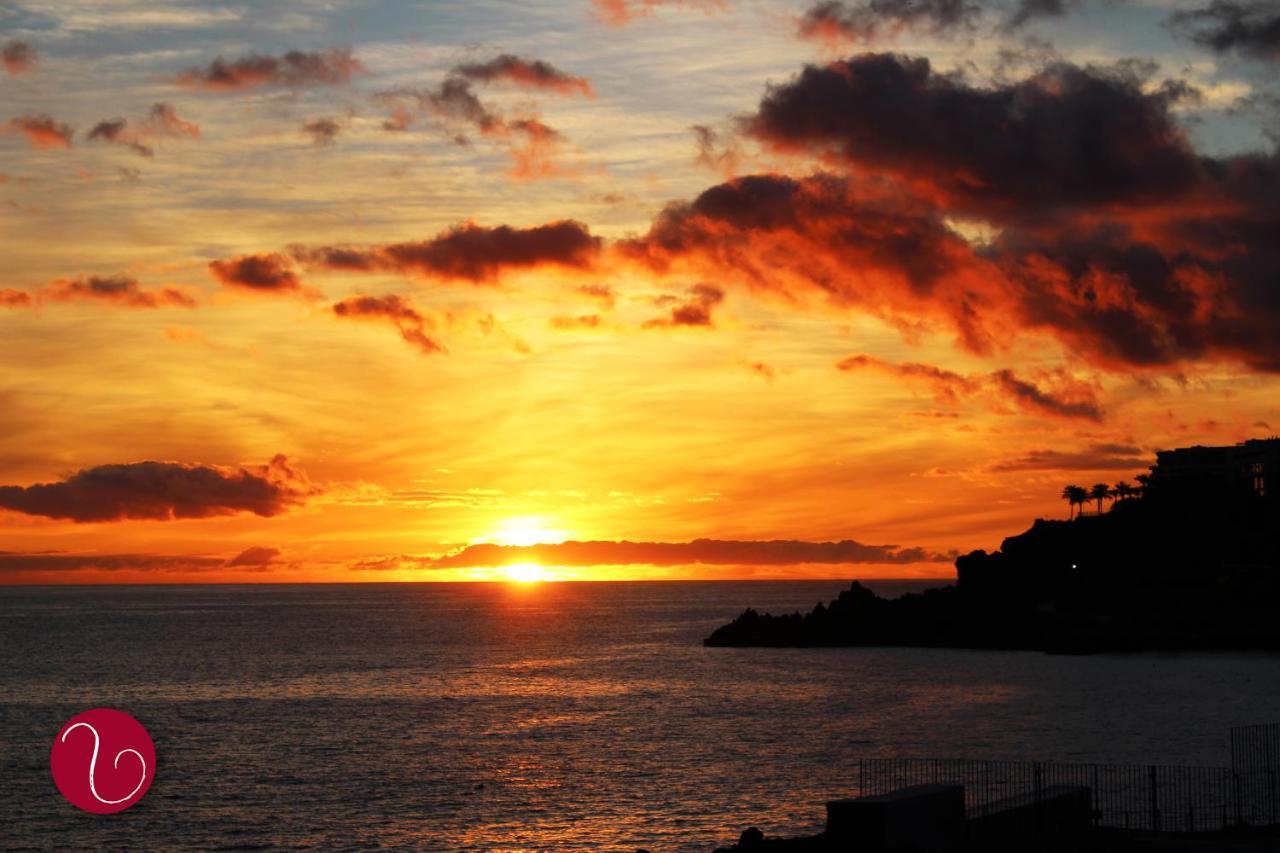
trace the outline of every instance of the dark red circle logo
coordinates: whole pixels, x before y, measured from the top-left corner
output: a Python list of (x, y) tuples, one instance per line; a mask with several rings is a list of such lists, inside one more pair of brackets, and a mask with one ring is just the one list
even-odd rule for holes
[(51, 771), (56, 785), (66, 799), (81, 810), (97, 814), (107, 814), (122, 811), (134, 805), (146, 794), (154, 777), (155, 767), (154, 745), (146, 729), (128, 713), (108, 708), (97, 708), (77, 714), (62, 727), (54, 741), (50, 757)]

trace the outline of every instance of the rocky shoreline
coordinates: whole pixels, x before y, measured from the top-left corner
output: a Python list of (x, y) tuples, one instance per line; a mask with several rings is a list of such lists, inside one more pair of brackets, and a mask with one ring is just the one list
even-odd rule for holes
[(1280, 599), (1280, 524), (1273, 501), (1191, 501), (1158, 494), (1117, 504), (1110, 513), (1067, 521), (1037, 520), (1027, 532), (1005, 539), (998, 552), (975, 551), (956, 559), (957, 579), (953, 585), (885, 600), (856, 581), (831, 602), (817, 605), (809, 613), (768, 614), (749, 609), (703, 640), (710, 647), (823, 647), (877, 645), (1035, 650), (1060, 653), (1123, 652), (1154, 650), (1280, 650), (1280, 623), (1273, 603)]

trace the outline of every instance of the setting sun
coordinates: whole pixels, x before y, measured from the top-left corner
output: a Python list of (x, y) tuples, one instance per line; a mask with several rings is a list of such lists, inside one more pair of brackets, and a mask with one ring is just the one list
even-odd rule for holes
[(504, 570), (508, 578), (512, 581), (520, 583), (535, 583), (549, 579), (543, 567), (535, 563), (519, 563), (506, 566)]
[(567, 531), (549, 527), (545, 516), (530, 515), (507, 518), (501, 521), (491, 533), (479, 541), (508, 546), (528, 546), (563, 542), (569, 535)]

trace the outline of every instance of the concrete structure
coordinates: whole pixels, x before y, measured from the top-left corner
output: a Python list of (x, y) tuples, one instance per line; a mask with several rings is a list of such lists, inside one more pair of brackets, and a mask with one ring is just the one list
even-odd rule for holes
[(1211, 447), (1199, 445), (1158, 452), (1156, 465), (1151, 468), (1150, 488), (1154, 491), (1164, 489), (1192, 488), (1252, 493), (1271, 500), (1280, 494), (1280, 438), (1249, 440), (1236, 445)]
[(1035, 839), (1043, 838), (1059, 840), (1077, 837), (1089, 831), (1092, 824), (1092, 797), (1090, 788), (1081, 786), (1056, 785), (1044, 788), (1038, 794), (1026, 794), (988, 803), (966, 821), (967, 842), (972, 849), (1030, 849)]
[(964, 837), (965, 809), (964, 788), (960, 785), (921, 785), (900, 789), (886, 794), (827, 802), (827, 822), (825, 834), (827, 849), (833, 851), (911, 851), (921, 853), (941, 853), (958, 849)]

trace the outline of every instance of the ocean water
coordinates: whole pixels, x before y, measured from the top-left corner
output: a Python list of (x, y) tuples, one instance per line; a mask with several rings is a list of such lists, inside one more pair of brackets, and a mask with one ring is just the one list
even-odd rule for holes
[[(1058, 657), (1036, 653), (882, 648), (815, 650), (705, 649), (700, 640), (747, 606), (786, 612), (832, 598), (846, 584), (831, 582), (721, 582), (45, 588), (0, 587), (0, 849), (333, 849), (709, 851), (754, 823), (772, 835), (818, 831), (825, 799), (853, 794), (859, 756), (977, 757), (1225, 765), (1229, 725), (1280, 720), (1280, 656), (1231, 654)], [(59, 797), (49, 776), (48, 752), (60, 725), (76, 712), (99, 705), (126, 709), (148, 727), (157, 748), (157, 776), (143, 802), (106, 818), (81, 814)], [(889, 595), (911, 586), (887, 583)]]

